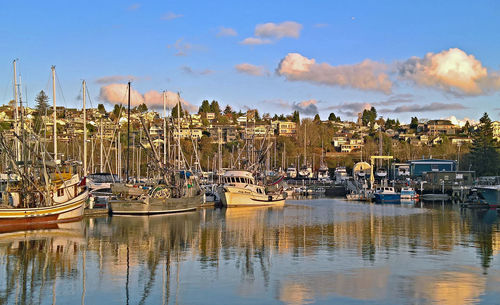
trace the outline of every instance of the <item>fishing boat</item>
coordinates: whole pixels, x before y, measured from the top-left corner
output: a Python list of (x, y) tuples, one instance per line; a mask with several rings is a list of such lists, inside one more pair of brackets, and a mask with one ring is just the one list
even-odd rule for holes
[[(150, 136), (143, 119), (141, 117), (141, 123), (152, 151), (152, 155), (155, 162), (150, 165), (155, 166), (159, 176), (155, 183), (149, 185), (141, 184), (131, 184), (129, 177), (129, 153), (130, 149), (127, 149), (127, 162), (125, 183), (120, 183), (112, 184), (111, 188), (114, 198), (110, 199), (108, 206), (110, 215), (148, 215), (174, 213), (193, 211), (203, 204), (205, 193), (201, 188), (197, 177), (188, 170), (181, 170), (182, 156), (180, 141), (180, 137), (177, 137), (177, 160), (175, 160), (176, 169), (169, 168), (166, 163), (161, 161)], [(128, 115), (130, 116), (130, 112), (131, 85), (129, 81), (128, 86)], [(180, 111), (180, 96), (178, 99), (178, 112)], [(180, 113), (178, 113), (178, 125), (180, 123)], [(128, 130), (130, 127), (130, 117), (128, 118)]]
[(288, 167), (286, 171), (287, 176), (289, 179), (293, 179), (297, 178), (297, 170), (293, 165), (289, 167)]
[[(257, 184), (251, 172), (243, 170), (230, 170), (225, 173), (222, 178), (222, 184), (219, 188), (219, 197), (220, 195), (222, 205), (226, 207), (245, 206), (256, 206), (279, 205), (285, 205), (286, 193), (282, 191), (276, 190), (271, 191), (263, 186)], [(276, 181), (273, 185), (279, 185), (283, 179), (281, 176), (281, 180)]]
[(401, 200), (413, 200), (418, 198), (419, 196), (413, 188), (409, 187), (403, 187), (401, 190)]
[(307, 178), (312, 178), (313, 176), (313, 172), (311, 166), (308, 164), (304, 164), (300, 169), (298, 173), (298, 175), (299, 177), (304, 179)]
[(378, 203), (400, 203), (401, 195), (401, 194), (396, 192), (393, 187), (378, 187), (380, 188), (376, 188), (374, 195), (375, 202)]
[(496, 205), (500, 204), (500, 176), (493, 176), (491, 177), (481, 177), (478, 185), (475, 186), (475, 187), (479, 193), (489, 205)]
[(385, 179), (387, 176), (387, 170), (384, 168), (378, 168), (375, 175), (379, 178), (381, 179)]
[[(11, 166), (9, 170), (17, 175), (18, 179), (12, 183), (8, 183), (2, 192), (0, 207), (0, 230), (26, 229), (33, 225), (75, 221), (82, 218), (85, 204), (88, 197), (88, 189), (84, 179), (80, 178), (77, 169), (80, 163), (67, 161), (63, 162), (57, 159), (57, 138), (55, 89), (54, 90), (54, 122), (53, 141), (54, 145), (53, 158), (47, 152), (41, 140), (35, 134), (28, 134), (23, 119), (23, 109), (21, 96), (19, 96), (20, 114), (20, 123), (18, 127), (17, 114), (15, 124), (14, 143), (13, 148), (4, 135), (0, 133), (0, 153), (10, 161)], [(52, 70), (53, 83), (55, 88), (55, 68), (53, 65)], [(17, 93), (16, 95), (16, 114), (17, 112)], [(26, 158), (29, 151), (31, 158)]]
[(335, 180), (336, 184), (341, 184), (346, 180), (348, 179), (346, 168), (342, 166), (340, 166), (336, 168), (334, 173), (335, 177)]

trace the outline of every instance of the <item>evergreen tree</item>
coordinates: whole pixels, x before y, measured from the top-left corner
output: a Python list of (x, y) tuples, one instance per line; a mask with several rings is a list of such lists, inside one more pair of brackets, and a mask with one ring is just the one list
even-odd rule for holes
[(232, 113), (232, 109), (230, 105), (227, 105), (224, 110), (224, 114), (227, 115), (233, 114)]
[(221, 115), (221, 110), (219, 105), (217, 101), (213, 100), (210, 104), (210, 108), (211, 112), (213, 112), (215, 114), (216, 118)]
[(313, 121), (317, 123), (320, 122), (321, 122), (321, 120), (319, 114), (316, 114), (314, 117)]
[(39, 92), (35, 99), (36, 105), (36, 109), (39, 115), (41, 116), (45, 115), (49, 107), (48, 102), (49, 98), (48, 97), (43, 90)]
[(415, 131), (418, 127), (418, 119), (417, 117), (413, 117), (411, 118), (410, 127), (409, 125), (410, 129), (415, 129)]
[(463, 132), (468, 135), (470, 132), (470, 125), (469, 121), (466, 121), (466, 122), (463, 128)]
[(377, 116), (377, 112), (375, 108), (375, 107), (372, 106), (370, 110), (366, 109), (363, 111), (362, 118), (362, 122), (364, 126), (369, 126), (367, 125), (373, 126), (376, 120)]
[(177, 103), (172, 109), (171, 114), (173, 118), (177, 118), (178, 116), (178, 107), (180, 107), (180, 117), (184, 117), (185, 112), (182, 107), (181, 103)]
[(137, 110), (142, 113), (144, 113), (148, 111), (148, 107), (147, 106), (145, 103), (143, 103), (137, 107)]
[(480, 119), (480, 125), (478, 130), (473, 134), (473, 143), (470, 151), (470, 155), (472, 170), (475, 170), (477, 176), (483, 176), (498, 175), (500, 168), (500, 157), (496, 147), (496, 143), (493, 137), (493, 130), (490, 118), (486, 112)]
[(209, 104), (208, 100), (203, 100), (201, 106), (199, 108), (198, 114), (207, 113), (211, 112), (210, 102)]
[(300, 115), (298, 111), (294, 111), (292, 115), (292, 122), (294, 122), (298, 124), (300, 123)]
[(337, 117), (333, 112), (329, 114), (328, 120), (334, 122), (338, 122), (340, 121), (340, 117)]
[(115, 118), (119, 119), (120, 112), (122, 111), (123, 106), (120, 104), (115, 104), (114, 109), (113, 108), (112, 114), (113, 114)]
[(106, 110), (103, 104), (98, 104), (98, 105), (97, 109), (99, 113), (104, 115), (105, 113), (106, 115)]

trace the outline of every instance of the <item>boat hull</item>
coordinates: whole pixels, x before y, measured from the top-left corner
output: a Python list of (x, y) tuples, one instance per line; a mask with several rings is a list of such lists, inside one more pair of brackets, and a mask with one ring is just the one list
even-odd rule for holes
[(19, 227), (20, 230), (32, 226), (36, 226), (40, 224), (50, 224), (54, 223), (75, 221), (81, 219), (83, 216), (85, 204), (88, 197), (88, 190), (86, 187), (85, 190), (80, 193), (75, 197), (66, 202), (47, 207), (29, 208), (4, 208), (0, 209), (0, 232), (7, 228), (9, 232), (12, 231), (13, 227)]
[(251, 206), (281, 206), (285, 204), (285, 196), (282, 194), (273, 195), (259, 194), (244, 189), (228, 188), (222, 188), (220, 192), (221, 194), (221, 201), (222, 205), (226, 207)]
[(375, 194), (374, 197), (376, 203), (399, 203), (401, 199), (401, 198), (400, 194)]
[(157, 199), (143, 200), (113, 200), (109, 201), (109, 213), (113, 215), (149, 215), (175, 213), (193, 211), (203, 204), (203, 194), (191, 197), (177, 198)]
[(488, 204), (499, 204), (500, 202), (500, 187), (497, 187), (494, 186), (490, 187), (476, 187), (479, 192)]

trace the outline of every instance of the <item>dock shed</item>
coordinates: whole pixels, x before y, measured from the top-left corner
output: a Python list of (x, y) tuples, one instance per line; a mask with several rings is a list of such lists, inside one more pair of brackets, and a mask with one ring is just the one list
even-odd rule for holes
[(430, 159), (419, 159), (417, 160), (413, 160), (409, 161), (410, 167), (410, 171), (411, 177), (422, 177), (424, 173), (431, 172), (452, 171), (456, 171), (456, 160)]

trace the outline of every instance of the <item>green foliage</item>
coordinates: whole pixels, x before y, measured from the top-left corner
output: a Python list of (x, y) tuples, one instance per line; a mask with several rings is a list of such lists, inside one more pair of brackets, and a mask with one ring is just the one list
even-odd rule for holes
[(203, 100), (201, 106), (199, 108), (198, 114), (207, 113), (211, 112), (210, 102), (209, 104), (208, 100)]
[(215, 115), (217, 119), (221, 114), (221, 110), (219, 105), (217, 101), (213, 100), (210, 104), (210, 109)]
[(137, 105), (137, 109), (140, 113), (144, 113), (148, 111), (148, 108), (146, 104), (144, 103), (140, 104), (138, 107)]
[(314, 117), (313, 121), (317, 123), (320, 122), (321, 122), (321, 120), (319, 114), (316, 114)]
[(416, 130), (418, 126), (418, 119), (417, 117), (413, 117), (411, 118), (410, 129), (414, 129)]
[(377, 113), (376, 109), (372, 106), (370, 110), (366, 109), (363, 111), (362, 118), (362, 122), (364, 126), (369, 126), (367, 125), (373, 126), (377, 117)]
[(332, 122), (340, 122), (341, 120), (340, 116), (336, 116), (333, 112), (329, 114), (328, 120)]
[(294, 111), (292, 115), (292, 122), (294, 122), (298, 124), (300, 123), (300, 116), (298, 111)]
[(49, 98), (48, 97), (42, 89), (38, 94), (35, 99), (36, 105), (36, 109), (39, 115), (45, 115), (49, 107), (48, 102)]
[[(171, 115), (173, 118), (177, 118), (178, 116), (183, 117), (184, 117), (185, 113), (183, 110), (181, 103), (178, 103), (172, 108)], [(178, 112), (178, 108), (180, 108), (179, 110), (179, 114)]]
[(232, 114), (233, 111), (230, 105), (227, 105), (224, 110), (224, 115), (228, 115)]
[(113, 109), (112, 113), (115, 119), (119, 119), (120, 112), (124, 110), (121, 109), (125, 108), (120, 104), (115, 104)]
[(385, 122), (384, 128), (387, 129), (397, 129), (398, 122), (396, 120), (388, 118)]
[(500, 156), (497, 150), (497, 144), (493, 137), (493, 130), (490, 118), (486, 112), (480, 119), (480, 126), (473, 136), (473, 142), (470, 153), (470, 158), (472, 169), (476, 171), (477, 176), (483, 176), (498, 175), (500, 171)]
[(98, 104), (97, 109), (99, 113), (104, 115), (105, 113), (106, 115), (106, 110), (103, 104)]

